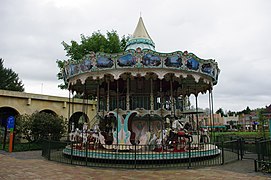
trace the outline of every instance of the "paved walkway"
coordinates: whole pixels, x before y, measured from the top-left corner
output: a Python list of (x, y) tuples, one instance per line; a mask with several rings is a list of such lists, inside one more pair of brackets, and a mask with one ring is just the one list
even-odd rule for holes
[(221, 166), (208, 167), (197, 169), (170, 169), (148, 170), (133, 170), (111, 169), (84, 167), (63, 164), (50, 161), (43, 158), (40, 151), (9, 153), (0, 150), (0, 179), (3, 180), (23, 179), (27, 180), (50, 179), (74, 179), (72, 180), (96, 179), (100, 180), (107, 179), (127, 179), (125, 180), (134, 179), (138, 180), (145, 179), (152, 179), (156, 180), (163, 179), (167, 180), (178, 179), (195, 179), (199, 180), (210, 179), (227, 179), (231, 180), (236, 179), (244, 179), (246, 180), (255, 179), (259, 180), (264, 179), (271, 179), (271, 175), (254, 172), (254, 164), (253, 160), (248, 160), (248, 159)]

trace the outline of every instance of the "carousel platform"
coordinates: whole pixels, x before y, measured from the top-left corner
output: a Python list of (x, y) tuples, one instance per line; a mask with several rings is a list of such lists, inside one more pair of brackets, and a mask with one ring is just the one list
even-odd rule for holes
[(220, 155), (221, 151), (218, 147), (212, 144), (205, 144), (199, 149), (190, 150), (182, 151), (183, 150), (177, 151), (167, 150), (157, 151), (153, 151), (147, 150), (147, 146), (142, 148), (135, 151), (131, 149), (129, 150), (123, 150), (93, 149), (95, 150), (89, 149), (72, 149), (70, 145), (66, 146), (62, 153), (66, 156), (75, 158), (79, 159), (81, 158), (86, 159), (86, 157), (89, 161), (94, 160), (98, 160), (106, 162), (114, 160), (115, 161), (129, 163), (129, 161), (140, 161), (144, 162), (149, 161), (168, 161), (166, 160), (173, 161), (188, 161), (189, 159), (194, 160), (206, 159), (215, 157)]

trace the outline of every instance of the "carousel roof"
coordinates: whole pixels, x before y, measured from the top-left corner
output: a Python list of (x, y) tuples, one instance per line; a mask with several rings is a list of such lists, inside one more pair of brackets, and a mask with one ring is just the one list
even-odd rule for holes
[(149, 49), (154, 51), (155, 49), (155, 45), (147, 31), (145, 25), (144, 25), (142, 17), (140, 17), (138, 23), (134, 32), (131, 38), (127, 43), (126, 50), (130, 50), (131, 49), (136, 50), (138, 48), (145, 49)]
[(88, 79), (88, 84), (97, 84), (97, 80), (101, 81), (105, 79), (105, 76), (111, 76), (112, 79), (119, 79), (125, 74), (130, 74), (131, 77), (155, 76), (156, 79), (168, 79), (173, 77), (183, 88), (187, 87), (190, 88), (196, 84), (200, 86), (199, 90), (191, 93), (198, 93), (200, 92), (205, 93), (207, 90), (212, 89), (213, 85), (217, 84), (218, 76), (220, 71), (216, 62), (212, 59), (203, 60), (192, 53), (188, 53), (187, 51), (179, 51), (168, 53), (161, 53), (154, 50), (155, 46), (147, 31), (143, 22), (142, 17), (140, 17), (137, 26), (131, 39), (128, 41), (125, 52), (114, 54), (108, 54), (101, 52), (88, 54), (82, 59), (80, 61), (68, 60), (62, 70), (64, 79), (68, 83), (69, 89), (77, 91)]
[(139, 38), (143, 38), (147, 39), (152, 40), (146, 29), (144, 24), (143, 21), (142, 17), (140, 17), (136, 28), (133, 34), (132, 38), (134, 39)]

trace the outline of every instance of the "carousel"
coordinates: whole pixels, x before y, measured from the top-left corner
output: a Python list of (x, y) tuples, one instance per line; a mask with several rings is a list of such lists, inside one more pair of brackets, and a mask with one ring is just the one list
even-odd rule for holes
[[(68, 85), (68, 89), (72, 93), (80, 94), (85, 99), (93, 98), (97, 101), (96, 116), (92, 121), (84, 122), (83, 127), (79, 128), (78, 124), (71, 122), (69, 130), (69, 139), (72, 143), (66, 146), (62, 153), (69, 156), (86, 157), (93, 159), (111, 159), (120, 160), (141, 159), (145, 161), (149, 159), (180, 159), (206, 157), (212, 157), (220, 154), (220, 150), (215, 145), (210, 143), (209, 133), (206, 129), (202, 129), (199, 124), (198, 95), (209, 95), (209, 102), (211, 109), (213, 100), (212, 91), (218, 80), (219, 70), (217, 63), (213, 59), (204, 60), (186, 51), (179, 51), (168, 53), (162, 53), (155, 51), (155, 45), (148, 33), (140, 16), (137, 27), (128, 42), (125, 51), (117, 54), (91, 53), (78, 62), (73, 60), (67, 60), (62, 70), (64, 79)], [(195, 96), (196, 108), (192, 110), (189, 105), (189, 96)]]

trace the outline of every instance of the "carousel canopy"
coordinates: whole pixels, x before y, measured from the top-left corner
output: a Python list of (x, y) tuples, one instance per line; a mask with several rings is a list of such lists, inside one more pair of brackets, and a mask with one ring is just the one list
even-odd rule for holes
[[(141, 16), (131, 39), (128, 41), (125, 52), (114, 54), (107, 54), (102, 52), (89, 54), (79, 61), (68, 60), (62, 70), (64, 79), (68, 84), (70, 90), (82, 93), (85, 88), (90, 89), (89, 94), (96, 94), (95, 88), (102, 82), (109, 79), (112, 81), (120, 79), (140, 77), (151, 78), (165, 81), (172, 80), (176, 82), (174, 86), (177, 95), (184, 94), (188, 95), (194, 93), (192, 94), (204, 93), (217, 84), (218, 76), (220, 71), (216, 62), (212, 59), (203, 60), (192, 53), (188, 53), (187, 51), (180, 51), (165, 53), (156, 52), (154, 43), (148, 33), (143, 22), (142, 17)], [(87, 83), (87, 87), (83, 85)]]

